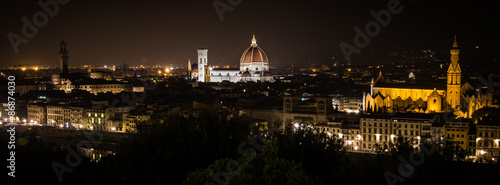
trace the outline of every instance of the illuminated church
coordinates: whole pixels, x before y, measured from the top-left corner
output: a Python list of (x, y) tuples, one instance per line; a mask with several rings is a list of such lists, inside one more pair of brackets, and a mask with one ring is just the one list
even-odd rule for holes
[(240, 60), (240, 69), (210, 68), (208, 65), (208, 49), (204, 48), (198, 49), (198, 60), (197, 64), (190, 65), (190, 60), (188, 63), (188, 71), (191, 75), (192, 78), (197, 79), (198, 82), (221, 82), (225, 81), (234, 82), (251, 82), (249, 81), (258, 82), (273, 82), (274, 80), (272, 75), (269, 71), (269, 61), (267, 56), (263, 50), (257, 45), (256, 39), (254, 35), (249, 48), (246, 49), (243, 53)]
[(483, 107), (495, 107), (495, 103), (491, 101), (493, 93), (489, 91), (480, 92), (475, 89), (467, 82), (463, 84), (461, 81), (461, 70), (459, 62), (459, 52), (458, 45), (455, 37), (451, 51), (450, 49), (451, 58), (451, 62), (447, 71), (447, 84), (425, 83), (394, 83), (388, 82), (383, 76), (381, 72), (375, 81), (372, 78), (370, 93), (364, 96), (364, 112), (383, 112), (387, 113), (404, 112), (433, 113), (434, 112), (451, 112), (458, 117), (470, 118), (473, 112)]

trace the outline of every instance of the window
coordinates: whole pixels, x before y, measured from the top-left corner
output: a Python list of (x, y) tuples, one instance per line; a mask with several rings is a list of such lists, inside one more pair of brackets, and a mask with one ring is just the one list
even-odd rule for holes
[(374, 123), (374, 127), (377, 127), (377, 123)]

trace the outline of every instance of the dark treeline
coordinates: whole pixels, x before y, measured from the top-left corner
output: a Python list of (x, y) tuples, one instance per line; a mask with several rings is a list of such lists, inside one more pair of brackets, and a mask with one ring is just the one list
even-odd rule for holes
[[(247, 115), (241, 115), (216, 107), (211, 106), (188, 113), (173, 113), (153, 118), (149, 123), (140, 125), (137, 133), (120, 142), (119, 150), (116, 154), (105, 157), (97, 163), (93, 163), (86, 157), (69, 173), (64, 173), (62, 184), (248, 184), (320, 184), (482, 184), (498, 178), (500, 164), (478, 164), (463, 160), (463, 152), (449, 143), (431, 143), (423, 145), (431, 152), (415, 153), (416, 149), (412, 148), (412, 141), (401, 137), (393, 146), (379, 146), (379, 154), (349, 153), (342, 148), (342, 141), (324, 134), (318, 134), (309, 129), (294, 131), (290, 129), (282, 133), (271, 133), (263, 131), (259, 121)], [(11, 184), (60, 184), (51, 165), (54, 161), (65, 162), (68, 152), (65, 148), (36, 140), (34, 135), (17, 135), (16, 155), (16, 179), (9, 178)], [(8, 143), (7, 133), (3, 130), (1, 136), (2, 143)], [(8, 158), (6, 147), (2, 147), (0, 151), (4, 159)], [(419, 163), (410, 170), (406, 164), (412, 164), (412, 158)], [(6, 175), (8, 169), (4, 168)]]

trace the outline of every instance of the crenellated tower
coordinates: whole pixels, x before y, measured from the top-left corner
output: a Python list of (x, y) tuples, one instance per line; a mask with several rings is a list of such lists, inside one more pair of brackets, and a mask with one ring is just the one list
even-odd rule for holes
[(60, 44), (59, 58), (60, 62), (61, 72), (61, 77), (63, 77), (67, 78), (68, 74), (69, 76), (68, 65), (68, 58), (69, 58), (67, 49), (67, 45), (63, 40)]

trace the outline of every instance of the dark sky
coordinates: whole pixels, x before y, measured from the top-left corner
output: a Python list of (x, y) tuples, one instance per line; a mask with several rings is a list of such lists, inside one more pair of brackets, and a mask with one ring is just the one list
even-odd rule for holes
[[(66, 40), (70, 54), (69, 66), (79, 66), (83, 64), (102, 65), (118, 65), (124, 62), (130, 65), (184, 64), (189, 56), (195, 62), (197, 48), (203, 46), (209, 49), (209, 65), (238, 65), (241, 54), (250, 44), (252, 33), (256, 35), (259, 46), (263, 48), (272, 62), (282, 65), (306, 63), (308, 61), (324, 64), (331, 64), (331, 57), (343, 58), (339, 45), (343, 41), (353, 45), (354, 29), (355, 25), (364, 29), (365, 23), (374, 20), (369, 11), (387, 9), (388, 0), (372, 1), (349, 0), (343, 1), (326, 1), (244, 0), (231, 11), (225, 12), (223, 22), (219, 18), (211, 0), (203, 1), (190, 0), (178, 1), (161, 1), (73, 0), (64, 5), (59, 5), (59, 10), (55, 16), (48, 18), (48, 23), (40, 28), (35, 36), (26, 44), (19, 44), (19, 52), (15, 53), (7, 36), (11, 32), (22, 36), (23, 16), (32, 22), (34, 13), (42, 10), (37, 1), (19, 0), (3, 1), (0, 11), (1, 19), (0, 60), (2, 66), (7, 67), (14, 64), (29, 64), (58, 65), (59, 41)], [(447, 50), (452, 46), (453, 34), (457, 34), (462, 51), (461, 56), (470, 61), (477, 60), (466, 55), (476, 44), (488, 51), (495, 49), (498, 53), (500, 25), (499, 3), (495, 1), (449, 1), (450, 3), (420, 0), (400, 0), (403, 12), (392, 16), (390, 24), (381, 30), (379, 35), (373, 38), (368, 46), (362, 49), (361, 54), (374, 53), (378, 55), (384, 55), (396, 46), (407, 49), (420, 49)], [(369, 62), (383, 62), (374, 57)], [(354, 65), (363, 61), (353, 60)], [(226, 0), (219, 1), (228, 4)]]

